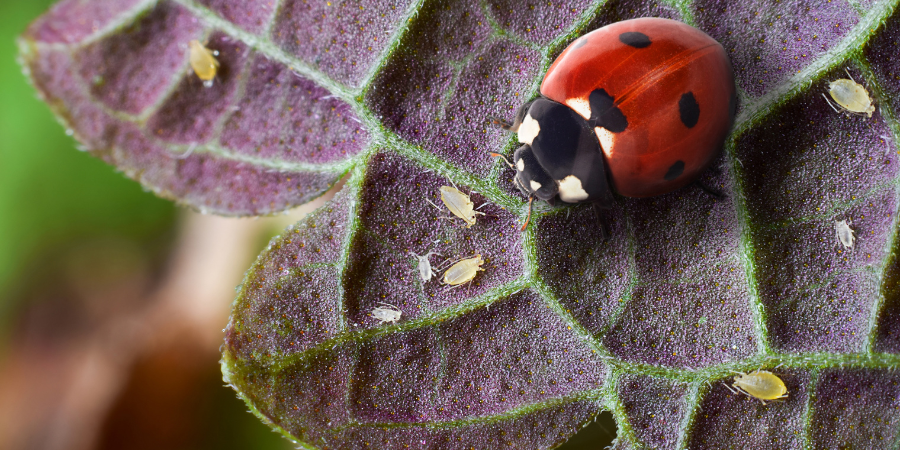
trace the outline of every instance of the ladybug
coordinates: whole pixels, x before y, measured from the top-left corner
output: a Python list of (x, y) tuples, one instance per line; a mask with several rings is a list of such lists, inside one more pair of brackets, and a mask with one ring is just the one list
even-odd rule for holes
[(604, 234), (603, 210), (613, 206), (613, 191), (625, 197), (648, 197), (661, 195), (693, 183), (720, 153), (733, 122), (736, 104), (733, 70), (724, 48), (704, 32), (677, 21), (658, 18), (640, 18), (615, 23), (590, 32), (571, 43), (553, 63), (543, 78), (540, 97), (520, 107), (512, 123), (494, 119), (503, 128), (517, 133), (521, 146), (515, 151), (511, 165), (516, 171), (515, 184), (529, 200), (529, 218), (531, 203), (535, 198), (552, 204), (592, 202), (599, 213)]

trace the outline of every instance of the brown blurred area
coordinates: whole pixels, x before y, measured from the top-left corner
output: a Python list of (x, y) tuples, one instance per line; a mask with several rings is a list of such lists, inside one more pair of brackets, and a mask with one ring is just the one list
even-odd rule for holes
[[(309, 204), (285, 216), (259, 219), (228, 219), (181, 211), (172, 240), (151, 252), (125, 240), (102, 238), (80, 243), (41, 262), (40, 273), (28, 287), (0, 357), (0, 449), (29, 449), (40, 450), (237, 448), (229, 438), (228, 424), (236, 420), (252, 421), (265, 428), (221, 381), (219, 349), (237, 284), (269, 238), (316, 206)], [(250, 439), (251, 448), (290, 448), (288, 441), (270, 431), (265, 443)], [(240, 412), (241, 417), (227, 417), (222, 408)]]

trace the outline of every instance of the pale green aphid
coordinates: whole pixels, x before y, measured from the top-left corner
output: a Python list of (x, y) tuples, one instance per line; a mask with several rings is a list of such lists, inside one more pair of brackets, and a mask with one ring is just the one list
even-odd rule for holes
[(478, 271), (484, 271), (481, 267), (485, 262), (479, 253), (473, 257), (466, 259), (462, 259), (451, 266), (445, 271), (443, 279), (444, 284), (452, 286), (457, 286), (468, 282), (474, 279)]
[(850, 79), (840, 79), (830, 82), (828, 92), (834, 103), (825, 97), (829, 104), (836, 112), (840, 112), (838, 108), (846, 112), (856, 114), (865, 114), (870, 118), (874, 110), (868, 91), (851, 77)]
[(219, 53), (209, 49), (197, 40), (191, 40), (189, 43), (189, 62), (197, 77), (201, 79), (205, 87), (210, 87), (217, 73), (219, 67), (219, 63), (215, 57)]
[(440, 188), (441, 200), (450, 212), (461, 219), (466, 223), (466, 228), (470, 227), (476, 223), (476, 215), (485, 215), (482, 212), (475, 210), (474, 205), (469, 196), (458, 190), (457, 188), (448, 186), (443, 186)]
[[(757, 370), (750, 373), (736, 372), (738, 375), (734, 377), (734, 383), (731, 385), (739, 392), (758, 399), (765, 405), (765, 400), (773, 400), (787, 398), (787, 389), (783, 381), (777, 376), (769, 371), (761, 370)], [(731, 392), (736, 392), (730, 388)]]

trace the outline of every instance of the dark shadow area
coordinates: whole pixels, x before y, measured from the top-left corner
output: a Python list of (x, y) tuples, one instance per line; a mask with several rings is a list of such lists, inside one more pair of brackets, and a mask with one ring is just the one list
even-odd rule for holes
[(607, 411), (603, 411), (597, 416), (596, 420), (581, 430), (568, 441), (557, 449), (559, 450), (601, 450), (611, 446), (617, 435), (617, 426), (613, 415)]

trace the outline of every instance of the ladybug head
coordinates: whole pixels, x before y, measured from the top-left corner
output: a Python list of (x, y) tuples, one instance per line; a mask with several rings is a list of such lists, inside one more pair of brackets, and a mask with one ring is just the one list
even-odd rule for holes
[(531, 146), (526, 144), (518, 148), (513, 156), (514, 166), (517, 172), (514, 181), (516, 185), (525, 197), (533, 197), (554, 204), (559, 192), (559, 183), (555, 180), (545, 171), (536, 158)]
[(567, 203), (594, 202), (598, 201), (605, 202), (612, 200), (607, 178), (603, 154), (593, 126), (572, 109), (565, 105), (544, 98), (540, 98), (520, 108), (514, 123), (503, 127), (518, 133), (518, 141), (523, 145), (516, 150), (511, 164), (517, 171), (515, 182), (524, 195), (553, 203), (558, 200)]

